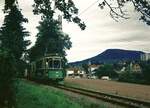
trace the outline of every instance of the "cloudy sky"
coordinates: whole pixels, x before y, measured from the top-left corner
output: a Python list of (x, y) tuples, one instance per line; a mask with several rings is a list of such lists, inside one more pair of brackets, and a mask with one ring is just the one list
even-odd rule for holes
[[(63, 31), (68, 34), (70, 35), (72, 43), (72, 48), (68, 51), (67, 52), (67, 57), (69, 61), (69, 62), (82, 60), (96, 55), (100, 53), (109, 48), (127, 49), (130, 50), (138, 50), (148, 52), (150, 52), (150, 26), (148, 26), (142, 22), (138, 20), (139, 16), (130, 5), (126, 7), (129, 11), (130, 19), (126, 20), (119, 20), (119, 22), (114, 21), (109, 15), (109, 12), (107, 8), (106, 8), (102, 10), (98, 7), (98, 2), (96, 2), (98, 0), (86, 0), (73, 0), (78, 8), (79, 8), (80, 18), (85, 22), (87, 27), (86, 30), (82, 31), (80, 29), (76, 24), (65, 22), (67, 21), (63, 20)], [(39, 19), (40, 21), (40, 17), (38, 16), (33, 15), (32, 10), (32, 8), (33, 0), (19, 0), (19, 4), (23, 14), (27, 19), (28, 17), (29, 23), (24, 25), (30, 33), (31, 35), (30, 40), (31, 38), (33, 45), (35, 41), (35, 36), (37, 32), (36, 27), (38, 24)], [(0, 27), (1, 26), (3, 22), (4, 17), (2, 11), (0, 11)], [(0, 0), (0, 10), (3, 8), (3, 1), (5, 0)], [(93, 4), (95, 2), (97, 3)]]

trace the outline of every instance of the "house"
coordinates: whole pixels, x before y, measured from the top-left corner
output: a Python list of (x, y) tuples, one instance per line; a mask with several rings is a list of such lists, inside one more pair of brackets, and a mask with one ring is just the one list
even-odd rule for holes
[(117, 73), (122, 73), (128, 71), (132, 72), (133, 73), (141, 73), (142, 71), (141, 66), (137, 63), (132, 63), (132, 62), (127, 66), (125, 67), (124, 65), (120, 71), (117, 71)]
[(140, 55), (141, 61), (146, 61), (150, 60), (150, 53), (145, 53)]
[(88, 66), (90, 67), (88, 69), (89, 73), (88, 76), (87, 74), (88, 78), (96, 79), (98, 77), (96, 76), (95, 75), (95, 70), (99, 68), (100, 66), (101, 65), (92, 64)]
[(70, 68), (66, 69), (67, 73), (66, 71), (66, 76), (69, 77), (74, 76), (74, 68)]
[(139, 64), (133, 64), (131, 71), (134, 73), (141, 73), (142, 71), (142, 70)]
[(99, 65), (92, 64), (91, 66), (90, 64), (88, 69), (90, 73), (91, 72), (92, 73), (93, 72), (101, 66)]
[(84, 70), (78, 67), (71, 67), (73, 68), (68, 68), (67, 71), (67, 77), (71, 77), (75, 78), (78, 77), (80, 78), (84, 76), (85, 74), (85, 72), (83, 71)]

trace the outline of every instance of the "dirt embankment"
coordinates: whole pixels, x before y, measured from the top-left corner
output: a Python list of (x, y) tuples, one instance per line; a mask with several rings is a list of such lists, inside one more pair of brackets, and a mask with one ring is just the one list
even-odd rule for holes
[(91, 79), (78, 79), (66, 78), (65, 81), (66, 83), (86, 88), (94, 90), (96, 90), (108, 93), (121, 95), (124, 96), (135, 98), (143, 100), (147, 100), (150, 101), (150, 86), (137, 84), (124, 83), (113, 81), (101, 80), (97, 79), (99, 80)]

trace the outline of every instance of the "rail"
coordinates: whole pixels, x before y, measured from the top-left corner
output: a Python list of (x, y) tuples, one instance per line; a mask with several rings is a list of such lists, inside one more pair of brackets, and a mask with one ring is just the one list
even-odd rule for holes
[(132, 108), (150, 108), (150, 102), (148, 101), (139, 100), (132, 98), (121, 96), (117, 95), (109, 94), (102, 92), (90, 90), (81, 88), (74, 87), (65, 85), (60, 84), (62, 85), (53, 85), (54, 87), (68, 91), (76, 93), (90, 97), (102, 100), (110, 103), (117, 104), (123, 106), (125, 106), (129, 108), (129, 107)]
[(50, 83), (52, 84), (45, 82), (37, 82), (35, 83), (40, 83), (50, 86), (61, 89), (75, 93), (90, 97), (101, 100), (107, 102), (111, 103), (116, 104), (127, 107), (128, 108), (150, 108), (150, 101), (139, 100), (137, 99), (127, 97), (123, 96), (115, 95), (102, 92), (98, 91), (95, 91), (83, 88), (74, 87), (62, 84), (58, 84)]

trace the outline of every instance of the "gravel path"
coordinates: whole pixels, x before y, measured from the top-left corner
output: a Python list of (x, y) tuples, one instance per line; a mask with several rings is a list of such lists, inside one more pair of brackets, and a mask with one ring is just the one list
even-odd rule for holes
[(78, 86), (86, 88), (100, 91), (108, 93), (121, 95), (135, 98), (143, 100), (147, 100), (150, 101), (150, 86), (146, 85), (135, 84), (125, 83), (118, 82), (114, 81), (101, 80), (97, 79), (99, 80), (91, 79), (83, 79), (75, 78), (77, 79), (70, 78), (66, 78), (65, 81), (65, 83), (72, 84), (77, 86), (78, 84)]

